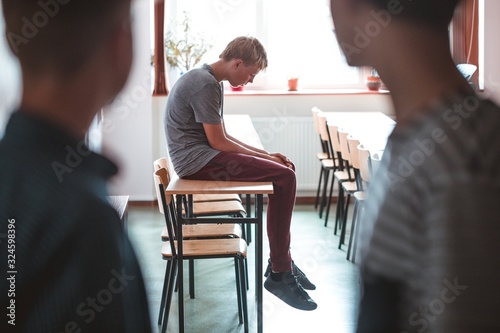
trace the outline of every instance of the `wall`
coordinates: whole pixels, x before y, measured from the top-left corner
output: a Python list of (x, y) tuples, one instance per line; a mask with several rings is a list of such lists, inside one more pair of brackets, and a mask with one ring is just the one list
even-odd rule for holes
[(112, 158), (120, 167), (119, 175), (112, 179), (109, 188), (111, 194), (120, 195), (129, 195), (132, 201), (153, 200), (153, 182), (152, 173), (153, 147), (152, 143), (153, 139), (153, 122), (151, 88), (151, 73), (150, 58), (151, 54), (150, 39), (144, 37), (150, 35), (150, 0), (135, 0), (133, 4), (134, 28), (134, 62), (127, 85), (111, 106), (105, 108), (102, 126), (102, 152)]
[(496, 0), (484, 0), (485, 30), (485, 56), (484, 63), (485, 91), (483, 95), (490, 98), (500, 105), (500, 46), (498, 34), (500, 30), (500, 20), (497, 18), (500, 13), (500, 1)]
[(328, 93), (319, 93), (289, 94), (285, 92), (282, 94), (251, 94), (226, 93), (224, 102), (225, 112), (237, 114), (249, 114), (254, 117), (299, 116), (311, 116), (311, 108), (315, 106), (325, 111), (378, 111), (389, 115), (393, 114), (389, 93), (360, 93), (348, 92), (338, 93), (332, 92)]

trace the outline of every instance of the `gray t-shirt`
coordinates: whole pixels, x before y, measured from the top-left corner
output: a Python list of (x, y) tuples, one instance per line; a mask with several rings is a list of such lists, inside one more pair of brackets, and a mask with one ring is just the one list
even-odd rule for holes
[(222, 124), (223, 92), (221, 83), (217, 81), (210, 66), (205, 63), (201, 68), (193, 69), (181, 76), (172, 88), (168, 97), (165, 118), (165, 130), (169, 153), (174, 168), (179, 177), (183, 177), (196, 173), (220, 152), (210, 147), (202, 124)]
[(395, 130), (391, 136), (380, 168), (370, 185), (364, 217), (360, 223), (364, 237), (361, 268), (365, 280), (380, 277), (402, 284), (399, 296), (399, 315), (401, 332), (499, 332), (500, 267), (498, 263), (500, 229), (498, 208), (500, 204), (500, 108), (477, 97), (458, 94), (433, 103), (429, 107), (430, 111), (411, 125)]

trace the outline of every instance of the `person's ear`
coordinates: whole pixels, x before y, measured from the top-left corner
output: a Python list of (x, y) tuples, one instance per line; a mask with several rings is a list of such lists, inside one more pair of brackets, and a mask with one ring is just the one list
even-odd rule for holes
[(243, 65), (243, 61), (240, 59), (235, 59), (233, 63), (233, 69), (235, 69), (235, 70), (239, 68), (239, 67)]

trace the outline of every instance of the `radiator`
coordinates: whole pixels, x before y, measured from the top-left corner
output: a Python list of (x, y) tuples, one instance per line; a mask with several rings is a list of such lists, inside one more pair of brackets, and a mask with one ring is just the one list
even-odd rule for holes
[(302, 117), (282, 116), (277, 115), (269, 117), (251, 117), (252, 121), (265, 149), (271, 152), (279, 152), (287, 156), (296, 165), (297, 185), (297, 196), (314, 196), (318, 183), (320, 168), (320, 164), (316, 157), (316, 153), (321, 149), (319, 138), (315, 131), (312, 117)]

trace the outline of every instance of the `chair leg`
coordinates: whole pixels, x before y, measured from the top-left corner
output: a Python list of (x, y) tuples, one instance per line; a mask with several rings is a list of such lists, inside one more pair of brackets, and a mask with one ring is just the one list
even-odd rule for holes
[(342, 221), (343, 217), (343, 208), (344, 196), (344, 192), (341, 181), (338, 181), (339, 192), (338, 196), (336, 213), (334, 231), (334, 235), (336, 235), (339, 227), (339, 221)]
[(158, 325), (161, 325), (163, 317), (163, 312), (165, 305), (165, 301), (169, 282), (171, 266), (171, 262), (169, 259), (167, 262), (165, 273), (161, 299), (160, 304), (160, 306), (158, 318)]
[(244, 260), (245, 264), (244, 266), (245, 268), (245, 277), (246, 287), (247, 289), (245, 290), (249, 290), (249, 286), (248, 269), (247, 259), (246, 256)]
[(245, 224), (240, 224), (242, 231), (242, 239), (246, 240), (248, 245), (247, 237), (247, 229), (245, 228)]
[(319, 212), (319, 217), (322, 218), (323, 211), (325, 207), (327, 198), (326, 199), (326, 195), (328, 184), (329, 174), (330, 174), (329, 170), (325, 169), (324, 174), (324, 176), (323, 181), (324, 179), (323, 186), (322, 195), (320, 207)]
[(237, 295), (238, 311), (239, 323), (242, 324), (243, 322), (242, 306), (242, 302), (241, 297), (242, 297), (241, 292), (242, 294), (241, 285), (242, 281), (240, 281), (240, 271), (238, 265), (238, 260), (235, 256), (234, 261), (235, 275), (236, 285)]
[(194, 277), (194, 261), (195, 260), (191, 259), (189, 261), (189, 290), (190, 298), (193, 299), (195, 298), (195, 294)]
[(315, 204), (314, 208), (317, 209), (318, 207), (320, 197), (321, 185), (323, 175), (324, 171), (324, 169), (322, 165), (320, 169), (320, 174), (318, 184), (316, 195)]
[[(252, 225), (249, 223), (247, 223), (246, 226), (246, 240), (248, 246), (251, 243), (252, 239)], [(250, 217), (250, 212), (249, 215)]]
[(328, 222), (329, 215), (331, 204), (334, 187), (335, 182), (335, 178), (333, 175), (332, 180), (330, 185), (330, 189), (328, 198), (326, 211), (325, 220), (324, 226), (326, 227)]
[(346, 197), (345, 208), (343, 215), (341, 230), (341, 234), (338, 248), (341, 249), (341, 246), (344, 245), (346, 231), (347, 219), (349, 204), (350, 199), (351, 195), (348, 193)]
[(349, 260), (351, 253), (353, 242), (354, 235), (354, 231), (356, 227), (356, 223), (358, 208), (359, 204), (358, 200), (356, 200), (354, 205), (353, 216), (351, 224), (351, 230), (349, 238), (348, 248), (347, 252), (346, 259)]
[(241, 299), (243, 310), (243, 314), (244, 332), (247, 333), (249, 332), (248, 317), (248, 313), (247, 294), (246, 292), (247, 288), (244, 277), (246, 265), (245, 260), (241, 257), (239, 257), (238, 264), (240, 272), (241, 290)]
[(171, 267), (168, 286), (167, 291), (167, 295), (165, 304), (164, 309), (163, 322), (161, 330), (161, 333), (165, 333), (168, 325), (168, 321), (171, 304), (172, 297), (174, 284), (176, 284), (177, 272), (177, 260), (173, 259), (171, 263)]
[[(357, 242), (359, 235), (358, 237), (359, 231), (359, 225), (357, 225), (355, 229), (355, 233), (353, 241), (353, 247), (352, 252), (353, 250), (352, 257), (352, 262), (355, 263), (356, 254), (357, 246)], [(363, 203), (360, 203), (359, 208), (360, 212), (362, 210), (364, 206)]]
[[(246, 223), (246, 230), (245, 239), (248, 245), (250, 244), (252, 240), (251, 225), (249, 222), (247, 225)], [(250, 194), (246, 194), (246, 209), (247, 217), (250, 217), (251, 215), (251, 196)]]

